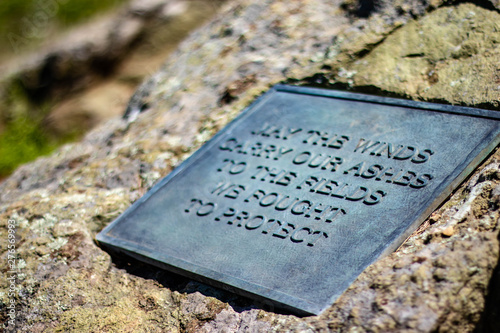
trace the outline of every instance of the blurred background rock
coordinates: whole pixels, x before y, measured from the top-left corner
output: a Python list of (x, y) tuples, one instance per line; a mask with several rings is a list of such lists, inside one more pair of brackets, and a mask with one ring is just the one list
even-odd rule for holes
[(137, 0), (133, 1), (121, 0), (106, 1), (90, 0), (1, 0), (0, 5), (0, 180), (12, 172), (18, 165), (50, 152), (63, 143), (77, 139), (97, 124), (110, 118), (122, 114), (132, 93), (143, 78), (156, 72), (166, 57), (186, 35), (215, 14), (224, 0)]

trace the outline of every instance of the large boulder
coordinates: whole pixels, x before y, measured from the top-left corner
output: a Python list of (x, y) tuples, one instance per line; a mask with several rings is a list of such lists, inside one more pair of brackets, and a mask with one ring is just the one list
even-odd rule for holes
[[(500, 7), (498, 2), (485, 2), (452, 4), (448, 1), (376, 1), (366, 10), (366, 3), (319, 0), (263, 1), (238, 0), (230, 2), (217, 18), (191, 35), (167, 61), (162, 69), (143, 84), (131, 100), (124, 119), (115, 119), (93, 130), (79, 143), (65, 146), (52, 155), (21, 167), (0, 185), (1, 266), (4, 273), (8, 271), (6, 246), (8, 221), (15, 220), (19, 274), (15, 298), (18, 332), (84, 331), (89, 332), (198, 332), (327, 331), (372, 332), (403, 331), (490, 332), (499, 327), (500, 270), (499, 261), (500, 153), (494, 152), (451, 197), (394, 253), (370, 266), (332, 306), (321, 315), (302, 318), (275, 312), (263, 305), (123, 257), (112, 257), (96, 245), (94, 238), (97, 233), (272, 85), (280, 82), (345, 89), (382, 95), (499, 109), (500, 89)], [(1, 279), (1, 318), (7, 326), (10, 282)]]

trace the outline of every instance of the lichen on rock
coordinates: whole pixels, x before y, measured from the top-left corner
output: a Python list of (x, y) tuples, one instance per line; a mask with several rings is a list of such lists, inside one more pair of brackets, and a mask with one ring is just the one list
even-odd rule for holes
[[(263, 305), (120, 256), (111, 256), (92, 241), (95, 235), (183, 160), (272, 85), (282, 82), (341, 88), (387, 95), (498, 109), (499, 94), (496, 85), (500, 12), (470, 3), (443, 6), (442, 2), (394, 2), (394, 6), (383, 6), (366, 18), (355, 18), (340, 1), (294, 0), (286, 2), (237, 0), (230, 2), (218, 17), (185, 40), (160, 70), (144, 84), (132, 101), (142, 112), (134, 119), (114, 119), (90, 132), (81, 142), (63, 147), (50, 156), (21, 167), (0, 185), (0, 239), (3, 271), (7, 271), (6, 248), (7, 220), (17, 220), (17, 256), (22, 262), (16, 304), (18, 330), (24, 332), (87, 331), (207, 332), (284, 331), (385, 332), (389, 331), (442, 332), (490, 331), (498, 325), (498, 309), (494, 297), (498, 297), (500, 177), (499, 172), (500, 154), (496, 152), (429, 218), (419, 232), (411, 236), (399, 250), (369, 267), (330, 309), (320, 315), (303, 318), (277, 313)], [(2, 278), (0, 298), (1, 319), (6, 320), (7, 282)]]

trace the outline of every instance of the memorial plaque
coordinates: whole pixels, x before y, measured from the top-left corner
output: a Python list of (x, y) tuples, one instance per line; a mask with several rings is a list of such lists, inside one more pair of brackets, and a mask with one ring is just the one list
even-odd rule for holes
[(331, 305), (366, 267), (382, 256), (395, 250), (498, 144), (500, 129), (499, 115), (493, 111), (425, 103), (302, 87), (276, 86), (258, 100), (98, 235), (97, 240), (103, 245), (183, 275), (260, 300), (272, 301), (273, 305), (301, 314), (318, 314)]

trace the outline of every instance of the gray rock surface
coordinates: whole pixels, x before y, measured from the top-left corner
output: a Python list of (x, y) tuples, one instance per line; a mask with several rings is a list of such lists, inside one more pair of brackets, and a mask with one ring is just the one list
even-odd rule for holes
[[(162, 69), (143, 84), (130, 103), (128, 120), (115, 119), (89, 133), (82, 142), (65, 146), (52, 155), (20, 168), (0, 186), (0, 239), (3, 271), (7, 270), (6, 252), (7, 220), (18, 221), (16, 240), (21, 272), (16, 299), (19, 332), (87, 331), (92, 332), (225, 332), (297, 331), (370, 332), (404, 331), (413, 332), (491, 332), (500, 326), (499, 315), (500, 276), (499, 259), (500, 153), (495, 152), (397, 251), (369, 267), (331, 308), (321, 315), (303, 318), (275, 313), (265, 306), (137, 262), (111, 257), (93, 242), (95, 234), (205, 142), (265, 90), (279, 82), (341, 88), (387, 95), (498, 109), (500, 15), (497, 2), (487, 4), (404, 1), (383, 2), (366, 18), (355, 17), (356, 5), (348, 2), (319, 0), (261, 1), (238, 0), (228, 3), (223, 13), (209, 24), (191, 35), (167, 61)], [(3, 278), (0, 283), (1, 320), (7, 320), (8, 284)]]

